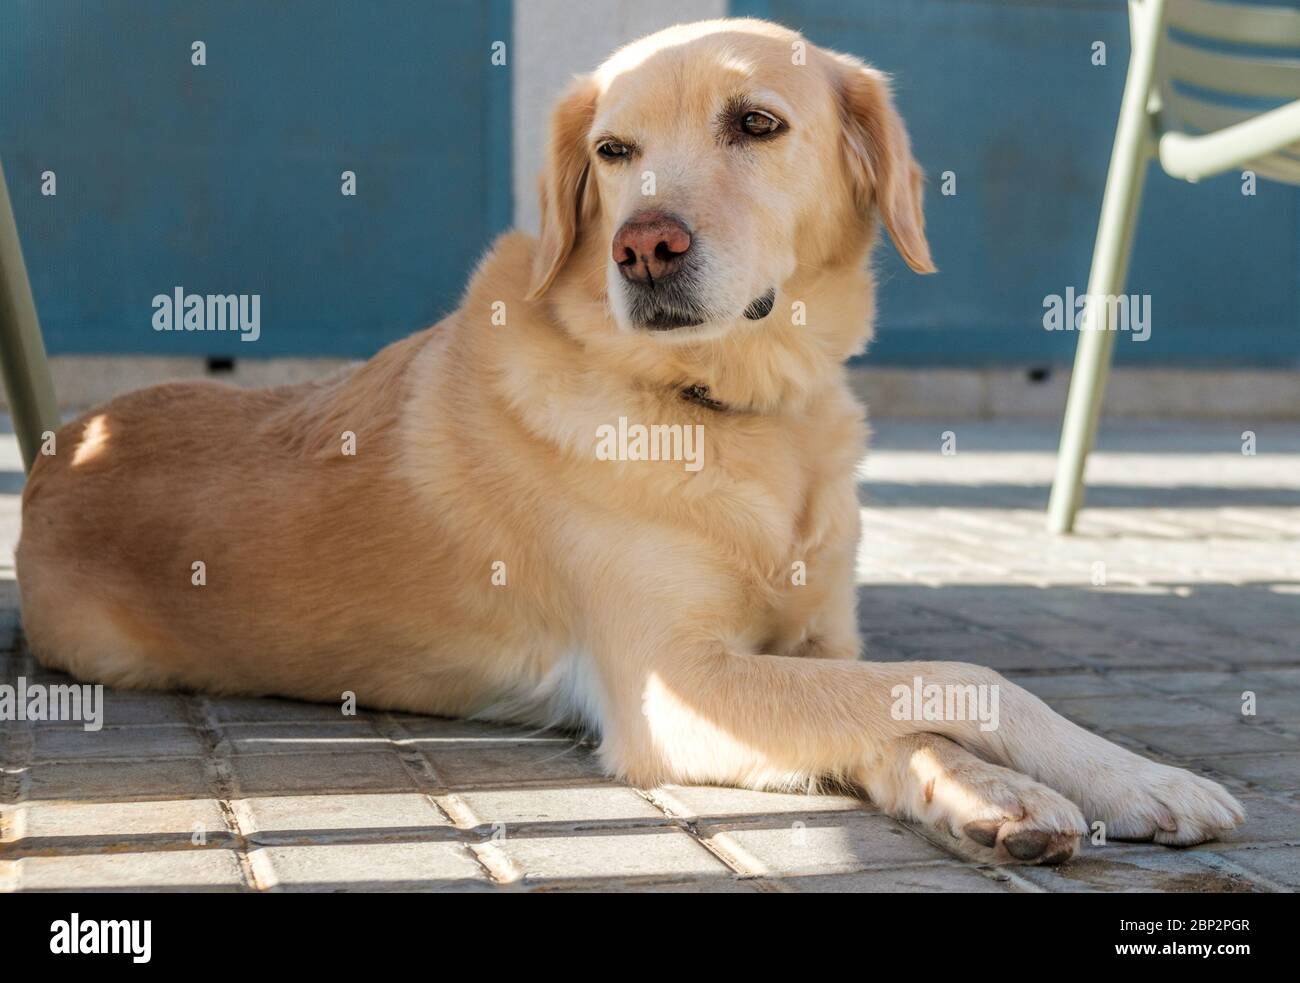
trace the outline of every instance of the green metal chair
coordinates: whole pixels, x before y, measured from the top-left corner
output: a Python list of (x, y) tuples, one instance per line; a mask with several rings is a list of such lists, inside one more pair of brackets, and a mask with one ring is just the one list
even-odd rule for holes
[(0, 368), (25, 468), (29, 471), (40, 450), (43, 432), (57, 430), (59, 423), (58, 410), (43, 342), (2, 167), (0, 167)]
[[(1241, 167), (1271, 179), (1300, 185), (1300, 10), (1252, 3), (1224, 3), (1207, 0), (1129, 0), (1132, 49), (1103, 200), (1087, 292), (1090, 299), (1117, 296), (1123, 291), (1143, 183), (1150, 159), (1155, 158), (1169, 176), (1192, 182)], [(1083, 498), (1085, 461), (1095, 438), (1115, 337), (1109, 320), (1112, 304), (1088, 302), (1084, 312), (1064, 418), (1055, 477), (1048, 510), (1048, 529), (1057, 533), (1070, 533)], [(1272, 109), (1241, 108), (1242, 97), (1289, 102)], [(1296, 57), (1278, 57), (1278, 49), (1286, 49)]]

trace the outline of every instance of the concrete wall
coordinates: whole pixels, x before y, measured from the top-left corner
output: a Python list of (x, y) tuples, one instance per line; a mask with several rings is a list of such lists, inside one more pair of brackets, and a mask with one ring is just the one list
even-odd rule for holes
[[(954, 421), (974, 419), (1061, 419), (1069, 373), (1055, 370), (1045, 377), (1015, 369), (912, 369), (858, 366), (850, 369), (850, 384), (876, 418), (921, 418)], [(1300, 420), (1300, 371), (1121, 369), (1113, 371), (1103, 410), (1107, 417), (1257, 421), (1263, 419)], [(63, 356), (51, 358), (55, 389), (64, 412), (86, 410), (121, 393), (169, 380), (212, 378), (245, 387), (266, 387), (318, 378), (355, 363), (339, 358), (237, 359), (232, 372), (210, 373), (203, 358), (166, 356)], [(0, 412), (9, 408), (0, 389)]]

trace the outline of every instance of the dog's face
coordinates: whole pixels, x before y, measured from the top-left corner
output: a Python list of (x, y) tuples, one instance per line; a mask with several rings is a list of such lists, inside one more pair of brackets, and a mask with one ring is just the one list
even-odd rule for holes
[(559, 273), (572, 265), (588, 293), (606, 302), (618, 329), (696, 341), (769, 318), (796, 271), (859, 261), (871, 230), (870, 214), (879, 213), (905, 260), (918, 272), (932, 271), (921, 211), (922, 177), (882, 75), (850, 58), (819, 50), (785, 29), (757, 21), (722, 21), (669, 29), (619, 51), (592, 76), (576, 80), (554, 114), (547, 172), (543, 178), (543, 226), (530, 295), (545, 293)]

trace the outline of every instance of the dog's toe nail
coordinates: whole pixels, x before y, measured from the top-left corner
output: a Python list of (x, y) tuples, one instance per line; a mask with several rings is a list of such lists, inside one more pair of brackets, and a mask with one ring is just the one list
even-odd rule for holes
[(980, 820), (971, 822), (964, 826), (963, 830), (966, 836), (983, 846), (991, 848), (995, 846), (998, 832), (1002, 823), (998, 820)]
[(1044, 853), (1052, 837), (1051, 832), (1044, 830), (1026, 830), (1010, 835), (1005, 839), (1004, 844), (1009, 853), (1018, 860), (1034, 860)]

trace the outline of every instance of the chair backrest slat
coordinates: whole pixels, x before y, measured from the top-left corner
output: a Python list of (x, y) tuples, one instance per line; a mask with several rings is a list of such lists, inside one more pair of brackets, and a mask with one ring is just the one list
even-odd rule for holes
[(1261, 177), (1280, 182), (1295, 185), (1300, 185), (1300, 161), (1293, 157), (1279, 154), (1274, 154), (1242, 165), (1243, 170), (1251, 170)]
[(1162, 43), (1162, 79), (1183, 83), (1228, 94), (1283, 100), (1300, 99), (1300, 60), (1221, 53), (1190, 46), (1167, 36)]
[[(1300, 99), (1300, 9), (1253, 3), (1227, 3), (1214, 0), (1168, 0), (1157, 55), (1156, 85), (1160, 92), (1158, 129), (1196, 134), (1214, 133), (1249, 120), (1275, 105)], [(1272, 180), (1300, 185), (1300, 144), (1243, 165)]]
[[(1167, 93), (1162, 111), (1180, 124), (1179, 130), (1185, 128), (1191, 132), (1211, 133), (1251, 119), (1260, 113), (1256, 110), (1209, 102), (1174, 90)], [(1286, 154), (1295, 154), (1300, 160), (1300, 140), (1286, 149)]]
[(1168, 5), (1165, 19), (1167, 26), (1197, 37), (1245, 45), (1260, 45), (1272, 47), (1300, 46), (1300, 10), (1259, 4), (1221, 3), (1208, 0), (1174, 0)]
[[(1175, 91), (1167, 94), (1162, 113), (1177, 120), (1181, 131), (1211, 133), (1248, 120), (1258, 115), (1258, 111), (1208, 102)], [(1300, 184), (1300, 140), (1280, 152), (1245, 163), (1241, 167), (1253, 170), (1262, 177), (1291, 184)]]

